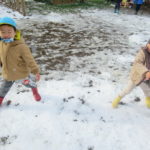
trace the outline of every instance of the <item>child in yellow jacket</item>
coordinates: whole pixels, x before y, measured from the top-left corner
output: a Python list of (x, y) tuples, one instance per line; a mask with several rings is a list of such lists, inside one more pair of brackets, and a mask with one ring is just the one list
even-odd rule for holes
[(40, 80), (39, 68), (34, 59), (28, 47), (25, 43), (23, 39), (20, 35), (20, 31), (17, 28), (16, 22), (11, 18), (9, 17), (2, 17), (4, 18), (0, 18), (0, 63), (2, 67), (2, 74), (3, 80), (1, 81), (0, 90), (0, 105), (1, 105), (6, 95), (10, 89), (14, 82), (20, 80), (26, 86), (31, 88), (33, 93), (33, 95), (36, 101), (40, 101), (41, 100), (41, 96), (38, 92), (37, 87), (35, 82)]
[(146, 98), (145, 100), (146, 104), (147, 107), (150, 108), (150, 40), (149, 40), (146, 45), (146, 46), (141, 49), (137, 54), (134, 61), (133, 65), (131, 69), (130, 78), (126, 87), (119, 93), (117, 97), (113, 100), (112, 105), (113, 108), (117, 108), (119, 103), (123, 97), (131, 92), (136, 86), (140, 86), (143, 91)]

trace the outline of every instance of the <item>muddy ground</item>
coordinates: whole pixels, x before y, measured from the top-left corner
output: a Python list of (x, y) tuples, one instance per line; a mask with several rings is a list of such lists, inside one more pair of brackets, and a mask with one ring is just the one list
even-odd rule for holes
[[(53, 78), (60, 79), (64, 78), (67, 73), (73, 73), (80, 72), (86, 74), (90, 74), (101, 77), (101, 73), (106, 72), (110, 73), (112, 76), (111, 78), (112, 82), (116, 82), (121, 75), (122, 77), (122, 72), (125, 70), (128, 70), (131, 65), (131, 63), (121, 64), (118, 65), (117, 56), (129, 57), (129, 50), (131, 56), (135, 56), (135, 51), (132, 51), (133, 47), (129, 44), (129, 36), (136, 34), (128, 29), (128, 28), (121, 25), (116, 25), (108, 21), (107, 22), (100, 18), (99, 19), (89, 18), (85, 16), (78, 12), (76, 16), (77, 24), (68, 19), (68, 21), (60, 22), (44, 21), (40, 23), (39, 20), (43, 18), (35, 19), (26, 19), (27, 25), (26, 27), (22, 27), (23, 35), (27, 43), (30, 47), (36, 60), (41, 68), (41, 74), (50, 76), (47, 78)], [(131, 9), (121, 8), (121, 14), (129, 14), (133, 15), (134, 11)], [(144, 15), (148, 15), (147, 12), (142, 10), (139, 14), (140, 16)], [(128, 75), (128, 71), (125, 71), (124, 75)], [(60, 74), (59, 76), (60, 72), (63, 72), (63, 78)], [(113, 8), (109, 8), (112, 10), (108, 10), (113, 12)], [(45, 14), (49, 13), (46, 9)], [(78, 24), (78, 27), (75, 25)]]
[(72, 28), (70, 24), (66, 24), (50, 22), (46, 22), (41, 25), (34, 23), (30, 23), (30, 29), (24, 29), (23, 34), (25, 39), (27, 43), (31, 48), (36, 60), (41, 67), (42, 74), (50, 74), (53, 70), (57, 71), (70, 72), (79, 72), (87, 73), (95, 75), (101, 74), (101, 72), (106, 71), (111, 72), (115, 71), (119, 69), (126, 69), (126, 67), (118, 68), (121, 67), (116, 64), (115, 58), (110, 58), (109, 54), (112, 53), (112, 55), (118, 54), (122, 55), (126, 53), (126, 49), (129, 49), (126, 33), (125, 35), (124, 30), (116, 28), (102, 22), (93, 26), (93, 29), (85, 28), (83, 30), (77, 31), (73, 28)]

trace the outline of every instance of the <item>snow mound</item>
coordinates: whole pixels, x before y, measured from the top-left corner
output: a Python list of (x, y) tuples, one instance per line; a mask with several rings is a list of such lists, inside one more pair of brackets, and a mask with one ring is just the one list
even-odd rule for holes
[(0, 8), (0, 17), (5, 17), (6, 16), (11, 17), (16, 19), (17, 17), (18, 19), (23, 17), (23, 15), (18, 12), (6, 7), (1, 5)]

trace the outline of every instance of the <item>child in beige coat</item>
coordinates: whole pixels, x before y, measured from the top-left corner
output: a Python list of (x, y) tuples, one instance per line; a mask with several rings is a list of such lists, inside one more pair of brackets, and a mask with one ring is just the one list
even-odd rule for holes
[(123, 97), (130, 93), (136, 86), (140, 86), (143, 91), (146, 98), (145, 99), (146, 105), (149, 109), (150, 107), (150, 40), (149, 40), (146, 45), (145, 47), (141, 48), (141, 49), (137, 54), (134, 61), (133, 65), (131, 69), (130, 78), (126, 87), (119, 93), (117, 97), (113, 100), (112, 105), (113, 108), (116, 108)]
[(9, 17), (2, 17), (4, 18), (0, 18), (0, 64), (2, 68), (2, 74), (3, 80), (1, 81), (0, 90), (0, 105), (1, 105), (6, 95), (12, 86), (14, 82), (18, 81), (19, 80), (23, 82), (21, 83), (30, 88), (31, 88), (33, 95), (36, 101), (40, 101), (41, 97), (37, 90), (36, 81), (40, 80), (39, 68), (34, 59), (28, 47), (25, 43), (23, 39), (20, 35), (20, 31), (17, 30), (16, 22), (11, 18)]

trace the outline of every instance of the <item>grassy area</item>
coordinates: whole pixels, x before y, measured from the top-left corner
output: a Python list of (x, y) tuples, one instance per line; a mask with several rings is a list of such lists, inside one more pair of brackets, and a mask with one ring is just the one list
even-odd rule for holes
[[(31, 4), (31, 2), (27, 4), (30, 12), (37, 11), (41, 12), (40, 13), (47, 11), (56, 11), (61, 12), (59, 11), (64, 12), (75, 12), (77, 10), (82, 9), (86, 9), (94, 7), (95, 8), (104, 8), (109, 6), (109, 3), (107, 3), (107, 0), (85, 0), (85, 2), (84, 3), (80, 3), (80, 0), (76, 0), (76, 2), (71, 4), (56, 4), (58, 5), (50, 3), (51, 2), (47, 0), (45, 3), (34, 2), (34, 4)], [(41, 0), (37, 0), (39, 1)]]

